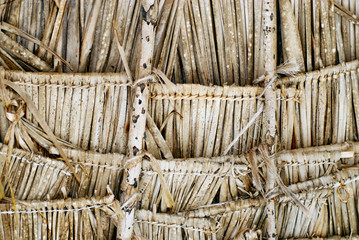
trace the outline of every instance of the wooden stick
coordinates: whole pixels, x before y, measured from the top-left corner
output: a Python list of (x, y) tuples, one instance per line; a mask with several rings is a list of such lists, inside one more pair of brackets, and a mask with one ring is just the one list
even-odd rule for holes
[[(276, 1), (272, 0), (268, 0), (263, 3), (263, 29), (264, 33), (265, 61), (264, 65), (265, 71), (265, 84), (267, 84), (275, 77), (277, 53), (277, 30), (276, 21), (277, 23), (276, 14)], [(269, 85), (265, 95), (264, 120), (264, 138), (270, 153), (274, 152), (276, 132), (276, 121), (275, 117), (276, 105), (276, 95), (273, 87)], [(275, 203), (274, 199), (269, 199), (267, 206), (267, 233), (268, 239), (273, 240), (277, 238), (276, 222), (275, 215)], [(274, 188), (275, 182), (275, 174), (273, 173), (267, 167), (267, 173), (266, 192), (270, 191)]]
[[(133, 159), (140, 155), (143, 148), (143, 142), (146, 123), (146, 114), (148, 102), (148, 92), (147, 83), (140, 81), (133, 86), (132, 99), (132, 114), (131, 112), (128, 146), (128, 157)], [(142, 0), (142, 31), (141, 56), (139, 70), (139, 79), (151, 74), (152, 60), (155, 36), (155, 27), (157, 16), (157, 1), (153, 0)], [(139, 177), (141, 170), (142, 160), (142, 156), (140, 161), (133, 164), (128, 164), (125, 166), (124, 181), (122, 182), (121, 189), (122, 193), (121, 198), (122, 204), (131, 199), (138, 191), (139, 181)], [(134, 218), (134, 204), (125, 208), (125, 219), (121, 225), (120, 231), (119, 235), (120, 239), (131, 239), (133, 230)]]

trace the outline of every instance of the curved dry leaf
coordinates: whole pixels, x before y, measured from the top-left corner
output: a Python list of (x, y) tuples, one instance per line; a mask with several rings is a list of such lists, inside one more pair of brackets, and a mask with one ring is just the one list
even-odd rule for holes
[(36, 44), (45, 49), (57, 58), (63, 63), (72, 71), (73, 71), (73, 69), (69, 63), (54, 51), (44, 44), (39, 40), (22, 30), (5, 22), (2, 22), (0, 25), (0, 29), (2, 29), (11, 33), (13, 33), (30, 41), (31, 41)]

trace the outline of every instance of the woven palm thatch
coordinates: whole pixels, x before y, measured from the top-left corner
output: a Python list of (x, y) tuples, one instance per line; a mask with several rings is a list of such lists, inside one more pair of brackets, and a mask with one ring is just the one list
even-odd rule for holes
[[(118, 31), (119, 41), (120, 41), (133, 72), (136, 67), (138, 57), (128, 58), (130, 55), (139, 55), (139, 49), (135, 47), (138, 43), (140, 37), (139, 30), (139, 19), (141, 5), (140, 1), (131, 1), (127, 0), (116, 1), (112, 0), (106, 1), (62, 1), (58, 2), (46, 1), (42, 2), (34, 1), (29, 1), (23, 2), (18, 0), (7, 3), (3, 10), (3, 19), (12, 26), (11, 30), (18, 28), (31, 35), (66, 59), (74, 72), (105, 72), (124, 71), (124, 66), (119, 55), (112, 27), (112, 21), (114, 20), (119, 28)], [(62, 63), (57, 58), (52, 61), (52, 55), (46, 52), (44, 48), (40, 48), (31, 41), (25, 38), (20, 38), (18, 42), (29, 50), (28, 55), (42, 61), (47, 67), (47, 69), (59, 71), (71, 71), (68, 67), (62, 69)], [(15, 66), (10, 65), (17, 60), (10, 57), (13, 53), (11, 49), (3, 47), (2, 56), (3, 61), (10, 67), (17, 69), (35, 69), (39, 67), (33, 65), (32, 61), (26, 61)], [(7, 51), (9, 54), (4, 55)], [(31, 55), (32, 52), (37, 54)]]
[[(218, 84), (233, 83), (241, 84), (250, 83), (245, 81), (246, 76), (251, 79), (262, 74), (263, 56), (261, 22), (261, 2), (236, 1), (236, 3), (211, 1), (207, 4), (203, 1), (188, 1), (182, 0), (168, 1), (160, 0), (158, 6), (158, 26), (155, 42), (154, 66), (160, 69), (176, 82), (181, 82), (209, 84), (214, 82)], [(7, 4), (3, 9), (3, 19), (13, 27), (5, 28), (11, 35), (16, 27), (31, 35), (66, 59), (74, 71), (108, 72), (123, 71), (125, 67), (118, 50), (115, 35), (118, 34), (119, 41), (130, 70), (135, 73), (140, 51), (136, 47), (140, 40), (140, 23), (139, 19), (141, 7), (140, 1), (119, 0), (77, 1), (63, 1), (56, 3), (45, 1), (43, 5), (38, 2), (28, 1), (24, 2), (16, 0)], [(61, 62), (57, 59), (52, 60), (50, 54), (27, 39), (22, 38), (17, 41), (28, 50), (28, 55), (36, 53), (30, 57), (42, 63), (34, 66), (30, 60), (20, 64), (15, 64), (17, 57), (9, 46), (3, 48), (2, 58), (2, 64), (10, 68), (38, 69), (42, 65), (47, 71), (51, 70), (62, 71)], [(113, 20), (119, 28), (116, 34), (112, 29)], [(224, 14), (223, 9), (230, 9), (230, 15)], [(13, 39), (11, 44), (17, 43)], [(65, 71), (70, 70), (66, 66)], [(243, 81), (237, 81), (241, 77)]]
[(70, 163), (74, 166), (76, 174), (80, 179), (80, 183), (73, 177), (71, 182), (67, 187), (66, 192), (73, 198), (100, 196), (105, 196), (107, 192), (108, 187), (114, 195), (118, 198), (120, 187), (119, 189), (123, 166), (124, 155), (113, 153), (102, 154), (95, 152), (81, 150), (65, 149), (66, 154), (70, 160)]
[(70, 238), (97, 239), (101, 238), (110, 239), (116, 235), (115, 228), (121, 220), (122, 215), (119, 203), (112, 195), (101, 198), (86, 198), (48, 201), (19, 201), (17, 205), (17, 212), (14, 211), (12, 204), (4, 203), (0, 203), (0, 239), (6, 239), (72, 239)]
[[(63, 57), (75, 72), (119, 72), (124, 70), (126, 65), (134, 74), (140, 55), (140, 49), (135, 47), (140, 44), (140, 17), (141, 1), (119, 0), (76, 1), (72, 0), (49, 2), (27, 1), (14, 0), (2, 6), (2, 19), (11, 26), (2, 26), (2, 38), (7, 38), (1, 49), (1, 64), (12, 69), (31, 69), (69, 71), (69, 66), (62, 68), (62, 63), (57, 57), (52, 59), (53, 54), (47, 53), (43, 46), (39, 47), (18, 31), (19, 28)], [(234, 83), (238, 85), (250, 84), (264, 73), (264, 42), (263, 1), (259, 0), (212, 1), (160, 0), (158, 6), (158, 25), (155, 38), (154, 53), (154, 67), (160, 69), (176, 83), (198, 83), (206, 85), (213, 84), (221, 85)], [(293, 54), (302, 55), (300, 71), (310, 71), (342, 62), (353, 60), (358, 56), (359, 44), (355, 37), (358, 30), (356, 15), (359, 10), (355, 1), (334, 1), (280, 0), (278, 6), (278, 14), (280, 18), (279, 36), (282, 42), (283, 49), (279, 49), (280, 64), (289, 60)], [(27, 52), (28, 60), (17, 54), (10, 45)], [(119, 52), (116, 36), (123, 52), (123, 57)], [(113, 29), (113, 20), (118, 28), (117, 33)], [(22, 36), (16, 39), (14, 33)]]
[(217, 229), (216, 222), (211, 219), (201, 218), (187, 218), (182, 216), (159, 213), (154, 214), (150, 211), (142, 210), (137, 210), (135, 217), (135, 222), (136, 220), (134, 231), (135, 235), (143, 237), (147, 239), (212, 239), (212, 240), (216, 239), (215, 233)]
[[(251, 151), (251, 153), (238, 156), (229, 156), (206, 158), (201, 158), (165, 160), (158, 161), (167, 184), (175, 202), (175, 207), (170, 210), (174, 212), (187, 211), (197, 208), (204, 205), (251, 197), (255, 197), (263, 193), (263, 186), (266, 180), (266, 163), (261, 156), (260, 152), (256, 151)], [(331, 184), (333, 184), (340, 180), (336, 179), (335, 171), (345, 165), (354, 165), (356, 160), (353, 158), (358, 152), (358, 143), (344, 143), (342, 144), (331, 145), (301, 149), (282, 151), (272, 156), (278, 168), (278, 178), (281, 178), (282, 184), (288, 186), (290, 191), (300, 192), (302, 190), (311, 187), (315, 190), (320, 187), (321, 179)], [(168, 210), (162, 198), (161, 191), (161, 184), (156, 173), (152, 168), (150, 162), (144, 160), (142, 168), (142, 177), (140, 183), (140, 191), (143, 197), (140, 201), (140, 205), (141, 209), (152, 209), (155, 207), (162, 212), (166, 212)], [(272, 196), (276, 196), (283, 193), (280, 188), (272, 191)], [(318, 179), (314, 186), (310, 185), (314, 179)], [(296, 188), (300, 186), (299, 190)]]
[[(107, 190), (120, 198), (123, 205), (112, 209), (100, 207), (115, 218), (115, 225), (106, 222), (109, 238), (114, 237), (113, 228), (118, 226), (118, 238), (131, 239), (133, 224), (137, 236), (159, 239), (183, 238), (198, 239), (258, 239), (262, 234), (268, 238), (291, 238), (346, 236), (357, 233), (358, 207), (356, 203), (358, 194), (357, 143), (349, 143), (359, 137), (359, 123), (357, 119), (358, 65), (357, 61), (275, 81), (280, 76), (316, 69), (340, 63), (358, 56), (358, 46), (355, 36), (357, 20), (354, 13), (359, 11), (357, 1), (259, 0), (170, 0), (148, 1), (110, 0), (57, 0), (53, 1), (15, 0), (1, 5), (0, 43), (0, 63), (6, 70), (0, 70), (0, 84), (4, 109), (0, 108), (0, 134), (11, 150), (13, 145), (41, 154), (44, 147), (53, 156), (61, 155), (66, 164), (63, 169), (71, 173), (65, 185), (38, 191), (39, 198), (65, 197), (104, 196)], [(98, 220), (84, 206), (75, 211), (46, 211), (47, 218), (60, 219), (55, 214), (64, 212), (69, 234), (75, 238), (79, 235), (100, 233)], [(28, 161), (26, 166), (12, 156), (11, 177), (5, 189), (9, 195), (8, 185), (22, 186), (20, 173), (40, 164), (24, 153)], [(118, 74), (76, 74), (20, 73), (9, 69), (32, 71), (85, 72), (127, 72)], [(10, 231), (20, 226), (15, 216), (10, 222)], [(57, 183), (52, 170), (41, 174)], [(264, 81), (264, 87), (237, 87)], [(20, 208), (21, 224), (29, 222)], [(153, 78), (162, 84), (148, 85)], [(42, 162), (57, 162), (53, 159), (41, 158)], [(276, 152), (283, 149), (295, 149), (300, 147), (304, 149)], [(173, 86), (170, 82), (189, 83)], [(3, 213), (15, 215), (16, 210)], [(47, 238), (56, 236), (46, 232)]]
[[(280, 238), (288, 238), (292, 237), (299, 238), (309, 236), (325, 237), (335, 235), (357, 234), (357, 218), (359, 211), (356, 204), (359, 174), (357, 167), (352, 167), (355, 163), (358, 149), (356, 144), (347, 143), (341, 144), (278, 152), (274, 157), (277, 163), (285, 187), (280, 184), (264, 198), (249, 199), (243, 192), (236, 201), (220, 203), (199, 207), (194, 210), (189, 210), (182, 213), (189, 217), (214, 217), (222, 226), (217, 233), (219, 239), (232, 239), (237, 233), (247, 229), (259, 229), (263, 232), (266, 232), (266, 199), (277, 198), (278, 206), (276, 210), (278, 213), (277, 218), (278, 234)], [(301, 202), (310, 212), (311, 216), (300, 206), (293, 204), (293, 198)], [(252, 184), (257, 187), (254, 173), (252, 173)], [(259, 172), (261, 177), (266, 178)]]
[[(262, 123), (263, 114), (259, 114), (252, 124), (248, 124), (255, 114), (260, 111), (262, 101), (261, 94), (265, 89), (258, 87), (207, 87), (196, 85), (177, 85), (177, 91), (173, 92), (158, 85), (153, 85), (151, 89), (149, 108), (150, 113), (154, 121), (160, 130), (169, 148), (175, 157), (202, 157), (219, 156), (239, 134), (245, 127), (249, 126), (248, 130), (236, 141), (231, 151), (234, 155), (247, 152), (253, 147), (258, 145), (263, 140)], [(357, 80), (358, 60), (348, 63), (321, 69), (321, 70), (280, 79), (276, 82), (277, 88), (276, 93), (277, 99), (276, 114), (279, 143), (279, 148), (287, 149), (343, 142), (347, 140), (354, 140), (358, 134), (358, 125), (356, 115), (358, 108)]]
[[(176, 92), (170, 92), (159, 85), (152, 85), (150, 94), (149, 112), (159, 129), (163, 129), (163, 135), (170, 149), (175, 157), (204, 157), (219, 156), (247, 124), (254, 115), (259, 110), (263, 100), (260, 96), (263, 89), (259, 87), (206, 87), (199, 85), (191, 85), (177, 85)], [(259, 144), (261, 136), (261, 117), (258, 117), (256, 120), (236, 144), (234, 148), (234, 154), (246, 152), (251, 148)]]
[[(217, 233), (217, 239), (233, 239), (242, 232), (251, 229), (259, 229), (264, 233), (267, 227), (266, 218), (266, 201), (262, 199), (260, 200), (250, 199), (234, 202), (230, 202), (207, 206), (204, 206), (196, 210), (190, 211), (186, 213), (188, 217), (213, 217), (217, 221), (220, 227)], [(309, 218), (305, 216), (301, 209), (291, 203), (291, 199), (287, 197), (279, 197), (277, 200), (279, 205), (277, 211), (279, 210), (279, 214), (284, 214), (284, 216), (278, 215), (277, 226), (280, 226), (286, 234), (280, 234), (278, 238), (285, 238), (285, 236), (298, 237), (301, 233), (305, 237), (307, 234), (317, 236), (313, 229), (316, 223), (321, 224), (323, 219), (319, 219), (321, 211), (325, 206), (324, 202), (328, 197), (332, 195), (332, 191), (328, 190), (320, 190), (318, 191), (298, 194), (297, 197), (313, 212), (313, 216)], [(296, 215), (291, 215), (294, 211)], [(294, 220), (295, 227), (292, 225)], [(294, 218), (298, 216), (298, 220)], [(297, 232), (300, 234), (295, 234)]]
[[(358, 60), (347, 63), (322, 69), (317, 71), (312, 72), (281, 79), (277, 81), (279, 88), (294, 87), (298, 89), (302, 92), (300, 101), (290, 113), (288, 107), (288, 116), (295, 115), (293, 120), (299, 124), (293, 124), (296, 134), (296, 145), (300, 147), (305, 147), (313, 145), (321, 145), (330, 143), (334, 143), (357, 139), (359, 125), (357, 121), (358, 105)], [(292, 125), (288, 125), (284, 122), (281, 127), (290, 130)], [(284, 130), (280, 131), (285, 134)]]
[[(277, 197), (278, 206), (276, 210), (278, 212), (277, 219), (278, 233), (280, 238), (288, 238), (292, 237), (299, 238), (309, 236), (328, 237), (336, 234), (340, 235), (353, 234), (357, 233), (357, 218), (358, 210), (355, 203), (358, 175), (358, 170), (349, 170), (347, 171), (342, 171), (336, 174), (323, 177), (299, 184), (290, 185), (289, 188), (296, 193), (296, 197), (309, 209), (311, 216), (309, 216), (299, 207), (293, 204), (291, 197), (281, 195)], [(235, 202), (221, 203), (202, 207), (185, 213), (189, 217), (214, 217), (219, 222), (221, 227), (218, 232), (218, 238), (223, 239), (231, 239), (239, 232), (243, 230), (256, 228), (266, 232), (266, 200), (260, 199), (250, 199), (246, 200), (239, 200)], [(342, 187), (337, 177), (341, 178), (346, 187)]]
[[(31, 73), (27, 73), (16, 71), (5, 71), (3, 69), (1, 73), (5, 79), (10, 81), (18, 86), (31, 96), (31, 99), (41, 116), (47, 123), (55, 135), (63, 140), (68, 141), (76, 147), (80, 147), (85, 150), (91, 150), (101, 152), (118, 152), (125, 153), (126, 149), (126, 142), (121, 139), (127, 138), (128, 110), (129, 86), (129, 81), (124, 74), (75, 74), (71, 75), (63, 74)], [(7, 131), (8, 121), (3, 113), (0, 118), (2, 123), (0, 130), (3, 140)], [(31, 111), (25, 107), (25, 118), (31, 122), (37, 123)]]
[[(232, 167), (232, 161), (235, 157), (229, 156), (218, 158), (203, 158), (185, 159), (163, 160), (159, 161), (163, 175), (175, 201), (175, 206), (172, 211), (177, 212), (183, 210), (189, 210), (204, 205), (211, 204), (218, 193), (218, 191), (226, 179), (226, 176), (232, 176), (232, 174), (244, 174), (248, 171), (248, 167), (244, 164), (237, 163)], [(143, 196), (140, 202), (141, 209), (151, 209), (157, 206), (164, 213), (167, 209), (162, 199), (160, 184), (157, 173), (153, 171), (150, 162), (144, 161), (142, 168), (142, 175), (140, 185), (140, 190)], [(242, 181), (238, 179), (238, 185), (243, 187)], [(235, 186), (235, 192), (239, 191)], [(231, 177), (233, 181), (237, 180)]]
[[(90, 196), (105, 196), (107, 191), (106, 188), (109, 187), (113, 193), (117, 196), (119, 192), (119, 185), (124, 156), (120, 154), (103, 154), (80, 150), (64, 149), (69, 159), (80, 179), (80, 183), (77, 182), (72, 173), (63, 161), (56, 159), (46, 157), (18, 149), (12, 151), (11, 163), (9, 168), (10, 178), (10, 184), (14, 191), (16, 199), (23, 200), (31, 200), (60, 199), (67, 196), (75, 198)], [(6, 145), (0, 144), (2, 164), (4, 164), (8, 148)], [(7, 196), (10, 196), (9, 184), (5, 184), (5, 192)]]
[(356, 16), (359, 12), (359, 4), (355, 1), (350, 1), (346, 0), (342, 1), (333, 1), (327, 0), (321, 1), (317, 0), (313, 1), (309, 1), (291, 0), (292, 6), (298, 25), (298, 29), (300, 33), (300, 37), (304, 51), (303, 52), (306, 63), (307, 71), (311, 71), (318, 68), (325, 66), (333, 65), (339, 62), (344, 62), (353, 60), (358, 58), (359, 43), (355, 37), (359, 30)]
[[(65, 163), (28, 152), (17, 149), (14, 149), (11, 158), (11, 165), (9, 166), (10, 180), (10, 184), (14, 191), (16, 199), (23, 200), (40, 200), (62, 198), (63, 196), (62, 189), (68, 185), (72, 177), (71, 171), (69, 172)], [(2, 165), (1, 174), (3, 174), (6, 155), (8, 148), (6, 145), (0, 144), (0, 156)], [(10, 196), (9, 184), (8, 183), (4, 186), (6, 195)]]
[[(151, 114), (153, 115), (154, 121), (156, 121), (156, 115), (162, 117), (163, 111), (159, 111), (159, 110), (153, 107), (153, 106), (157, 107), (158, 105), (159, 109), (170, 108), (172, 107), (172, 110), (167, 110), (168, 114), (165, 119), (161, 121), (166, 123), (165, 128), (169, 126), (174, 119), (178, 119), (181, 121), (187, 118), (193, 121), (198, 121), (198, 119), (201, 119), (201, 114), (203, 119), (206, 119), (202, 122), (206, 122), (207, 117), (210, 119), (216, 119), (219, 113), (217, 113), (217, 115), (213, 114), (213, 109), (215, 109), (215, 105), (213, 103), (215, 100), (217, 105), (224, 104), (226, 104), (225, 107), (217, 106), (217, 110), (219, 111), (224, 108), (225, 110), (229, 109), (228, 114), (227, 112), (224, 118), (223, 116), (222, 122), (223, 120), (222, 125), (226, 118), (230, 118), (234, 119), (232, 115), (235, 111), (233, 102), (238, 101), (244, 101), (247, 99), (242, 97), (245, 95), (247, 90), (248, 91), (252, 91), (253, 90), (256, 94), (252, 97), (249, 100), (253, 101), (252, 106), (258, 106), (262, 100), (260, 99), (262, 98), (257, 99), (257, 98), (264, 89), (262, 88), (256, 87), (258, 88), (252, 87), (241, 88), (235, 87), (209, 87), (205, 88), (210, 90), (207, 92), (215, 92), (216, 90), (220, 92), (221, 93), (216, 96), (209, 96), (209, 94), (205, 94), (202, 96), (199, 95), (200, 90), (198, 85), (188, 85), (189, 90), (190, 88), (189, 95), (188, 93), (184, 94), (179, 91), (178, 91), (174, 93), (170, 93), (169, 94), (168, 89), (161, 87), (162, 88), (157, 87), (157, 89), (154, 94), (154, 96), (151, 96), (153, 102), (151, 104), (151, 108), (149, 109), (153, 109)], [(284, 96), (283, 98), (283, 91), (278, 89), (277, 94), (277, 98), (278, 102), (282, 102), (286, 103), (286, 100), (293, 101), (293, 103), (295, 102), (296, 94), (297, 91), (298, 93), (298, 89), (291, 87), (292, 85), (289, 86), (292, 88), (288, 88), (284, 90), (289, 91), (293, 94), (292, 95)], [(300, 178), (304, 177), (299, 173), (301, 171), (297, 170), (303, 168), (299, 163), (295, 163), (296, 166), (288, 166), (289, 169), (284, 171), (288, 172), (292, 171), (293, 172), (293, 176), (287, 177), (290, 179), (285, 180), (284, 178), (284, 182), (293, 183), (297, 181), (298, 176), (296, 176), (296, 174), (300, 174)], [(185, 101), (188, 101), (188, 103), (190, 107), (189, 109), (193, 109), (196, 117), (192, 117), (183, 116), (181, 115), (185, 115), (180, 113), (175, 107), (171, 106), (172, 104), (175, 106), (181, 106), (179, 107), (185, 106)], [(226, 181), (222, 181), (221, 187), (221, 195), (222, 199), (226, 199), (225, 194), (226, 191), (222, 189), (230, 189), (227, 184)], [(238, 97), (236, 95), (232, 94), (226, 94), (222, 93), (226, 90), (228, 92), (234, 91), (239, 89), (242, 89), (245, 93)], [(192, 130), (192, 132), (189, 136), (198, 136), (198, 134), (202, 134), (202, 137), (206, 135), (205, 131), (201, 130)], [(93, 191), (92, 190), (86, 193), (87, 194), (95, 194), (96, 196), (97, 192), (104, 192), (103, 191), (105, 184), (102, 184), (102, 188)], [(316, 173), (318, 172), (322, 172), (321, 174), (327, 170), (324, 167), (322, 171), (318, 166), (319, 171), (314, 167), (312, 171)], [(231, 133), (230, 132), (234, 131), (231, 129), (227, 131), (222, 130), (226, 133), (222, 134), (224, 138), (228, 138), (227, 132)], [(199, 107), (200, 106), (209, 111), (208, 115), (203, 113)], [(193, 123), (189, 125), (195, 126), (199, 126), (201, 129), (202, 125), (199, 123)], [(190, 207), (192, 207), (196, 205), (203, 205), (203, 203), (202, 202), (198, 203), (197, 202), (193, 202), (194, 205)], [(158, 184), (154, 184), (153, 187), (154, 185), (158, 189), (156, 194), (159, 195), (158, 190), (160, 189)], [(225, 148), (226, 145), (223, 145), (219, 152), (222, 152)], [(225, 140), (229, 144), (233, 138), (229, 138), (229, 139)], [(258, 127), (258, 136), (260, 136), (260, 126), (256, 126)], [(320, 231), (324, 231), (323, 235), (321, 236), (326, 236), (327, 232), (325, 232), (326, 230), (322, 230)], [(152, 200), (152, 202), (150, 201), (153, 205), (154, 202), (158, 203), (158, 200)], [(309, 177), (313, 177), (313, 173), (308, 174), (308, 170), (307, 173)], [(325, 156), (322, 152), (319, 156), (325, 158)], [(231, 183), (234, 183), (234, 187), (236, 187), (237, 182), (235, 181)], [(177, 85), (178, 89), (181, 89), (182, 85)], [(281, 116), (283, 115), (280, 111), (277, 115)], [(227, 103), (228, 104), (231, 104), (232, 102), (232, 107), (228, 107)], [(248, 123), (250, 119), (249, 117), (245, 121)], [(227, 200), (231, 200), (233, 196), (227, 198)], [(94, 170), (90, 173), (92, 174), (98, 170)], [(114, 168), (116, 168), (120, 169), (119, 165), (118, 165)], [(98, 185), (95, 183), (90, 183), (93, 185)], [(168, 162), (164, 162), (164, 165), (169, 163)], [(184, 84), (182, 88), (186, 88)], [(298, 102), (298, 104), (302, 104), (302, 102)], [(304, 164), (307, 168), (309, 166), (305, 164)], [(206, 182), (210, 182), (209, 178)], [(212, 193), (216, 192), (217, 191), (213, 190)], [(233, 193), (229, 193), (231, 194), (226, 194), (229, 196)], [(237, 132), (240, 132), (240, 129), (238, 129)], [(86, 181), (86, 177), (82, 179), (85, 179), (85, 180), (82, 181)], [(205, 185), (200, 185), (204, 187), (205, 190)], [(158, 86), (160, 85), (154, 85), (154, 87)], [(193, 113), (192, 110), (188, 112)], [(249, 150), (252, 146), (247, 148)], [(162, 126), (162, 122), (161, 124), (157, 125)], [(38, 89), (40, 89), (40, 86), (38, 86)], [(162, 103), (164, 106), (166, 107), (162, 107)], [(253, 110), (253, 116), (255, 112)], [(244, 123), (243, 126), (247, 126)], [(158, 129), (162, 128), (162, 127), (158, 127)], [(198, 138), (199, 141), (202, 138)], [(260, 141), (258, 139), (258, 145)], [(309, 149), (308, 149), (304, 151), (309, 151)], [(297, 157), (293, 158), (296, 159), (297, 162)], [(219, 185), (218, 185), (214, 187), (219, 187)], [(161, 199), (158, 196), (157, 199)], [(207, 201), (208, 204), (211, 201)], [(148, 206), (149, 203), (145, 204)], [(300, 179), (302, 181), (305, 179)], [(213, 194), (212, 195), (211, 199), (212, 197), (213, 199)], [(17, 83), (17, 81), (13, 82)], [(293, 141), (289, 141), (289, 143), (291, 142)], [(313, 152), (316, 150), (312, 150)], [(176, 154), (174, 151), (174, 155)], [(336, 161), (338, 160), (334, 160), (332, 161)], [(193, 198), (196, 196), (192, 196)], [(181, 132), (181, 129), (180, 131), (177, 132)], [(290, 237), (291, 235), (287, 236)], [(260, 139), (260, 137), (257, 138)], [(310, 155), (309, 152), (308, 155)], [(303, 175), (306, 176), (306, 174)], [(5, 75), (6, 77), (6, 72)], [(167, 99), (169, 100), (164, 100)], [(301, 100), (300, 98), (299, 101)], [(174, 102), (176, 103), (171, 103)], [(230, 110), (233, 109), (232, 111)], [(220, 123), (219, 126), (221, 125)], [(182, 128), (185, 129), (187, 128)], [(318, 177), (320, 176), (315, 176)], [(92, 192), (94, 193), (89, 193)]]

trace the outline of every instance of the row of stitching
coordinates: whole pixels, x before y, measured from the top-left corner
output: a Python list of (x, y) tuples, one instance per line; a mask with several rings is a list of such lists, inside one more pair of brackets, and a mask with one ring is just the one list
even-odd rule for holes
[(149, 221), (136, 219), (136, 222), (144, 223), (154, 225), (161, 227), (174, 228), (180, 228), (191, 231), (195, 231), (209, 233), (214, 233), (217, 231), (211, 230), (203, 229), (192, 227), (187, 227), (182, 225), (174, 224), (169, 224), (153, 221)]
[[(15, 156), (17, 155), (12, 155), (12, 158), (16, 158), (14, 159), (25, 162), (31, 164), (35, 166), (40, 166), (45, 167), (49, 169), (58, 171), (64, 173), (66, 175), (71, 176), (72, 174), (70, 172), (57, 168), (45, 163), (41, 162), (37, 162), (29, 160), (23, 157)], [(0, 154), (6, 155), (6, 153), (0, 152)]]
[[(87, 207), (70, 209), (56, 209), (40, 210), (22, 211), (16, 211), (16, 213), (23, 214), (43, 213), (62, 212), (76, 212), (80, 211), (93, 209), (98, 208), (108, 207), (112, 205), (112, 203), (105, 205), (95, 205)], [(11, 215), (15, 213), (14, 211), (0, 211), (0, 215), (4, 215), (6, 214)]]
[(20, 82), (16, 82), (16, 84), (25, 86), (42, 87), (48, 87), (67, 88), (71, 88), (84, 89), (95, 88), (101, 86), (115, 86), (124, 87), (131, 86), (131, 84), (129, 83), (100, 83), (83, 85), (71, 84), (73, 85), (68, 84), (64, 84), (46, 83), (34, 83)]

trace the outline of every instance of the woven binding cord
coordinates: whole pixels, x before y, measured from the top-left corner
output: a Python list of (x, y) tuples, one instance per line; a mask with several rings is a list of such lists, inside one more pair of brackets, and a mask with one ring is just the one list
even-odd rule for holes
[[(210, 172), (205, 172), (207, 173), (201, 172), (178, 172), (174, 170), (164, 171), (163, 172), (164, 175), (183, 175), (200, 176), (215, 177), (222, 178), (230, 176), (237, 177), (239, 177), (237, 175), (243, 176), (247, 174), (248, 172), (249, 171), (245, 171), (239, 170), (234, 167), (235, 168), (230, 168), (228, 171), (220, 173)], [(145, 174), (150, 175), (157, 175), (159, 174), (155, 171), (147, 170), (142, 170)], [(218, 170), (217, 168), (216, 171)], [(235, 171), (236, 173), (233, 172)]]
[(281, 166), (281, 168), (288, 167), (292, 167), (309, 166), (319, 166), (325, 164), (335, 165), (336, 163), (337, 162), (333, 162), (329, 157), (329, 159), (321, 160), (323, 161), (311, 162), (303, 162), (299, 163), (297, 162), (289, 163), (285, 163), (285, 164)]
[[(57, 209), (39, 210), (21, 211), (15, 211), (19, 214), (29, 214), (38, 213), (42, 213), (65, 212), (76, 212), (80, 211), (93, 209), (98, 208), (108, 207), (112, 205), (114, 203), (108, 203), (110, 204), (102, 205), (95, 205), (81, 208), (69, 209)], [(12, 211), (0, 211), (0, 215), (12, 215), (16, 212)]]
[[(174, 100), (172, 101), (179, 100), (211, 100), (216, 101), (214, 100), (233, 101), (244, 101), (253, 100), (264, 101), (264, 98), (255, 96), (251, 97), (236, 97), (216, 96), (211, 96), (191, 95), (173, 95), (163, 94), (159, 94), (157, 95), (150, 95), (150, 98), (156, 100)], [(288, 98), (283, 97), (279, 97), (275, 99), (277, 100), (284, 101), (290, 101), (301, 102), (299, 97), (286, 97)]]
[(218, 223), (216, 229), (217, 230), (204, 229), (206, 228), (202, 229), (193, 227), (187, 227), (183, 225), (175, 224), (168, 224), (155, 221), (151, 221), (135, 219), (136, 222), (149, 224), (151, 225), (155, 225), (159, 227), (172, 228), (179, 228), (191, 231), (203, 232), (207, 234), (212, 234), (218, 232), (219, 228)]
[(16, 82), (17, 85), (19, 85), (31, 87), (35, 86), (36, 87), (54, 87), (66, 89), (67, 88), (86, 89), (96, 88), (98, 86), (113, 87), (111, 86), (118, 87), (125, 87), (133, 85), (130, 83), (112, 83), (110, 82), (98, 83), (94, 86), (95, 85), (64, 85), (53, 83), (36, 83), (20, 82)]
[[(20, 157), (16, 155), (13, 155), (11, 156), (17, 160), (25, 162), (31, 164), (35, 166), (40, 166), (45, 167), (52, 170), (57, 170), (62, 173), (69, 176), (71, 176), (73, 175), (69, 172), (62, 169), (57, 168), (50, 165), (46, 163), (41, 162), (37, 162), (29, 160), (23, 157)], [(7, 153), (1, 152), (0, 153), (2, 155), (7, 155)]]

